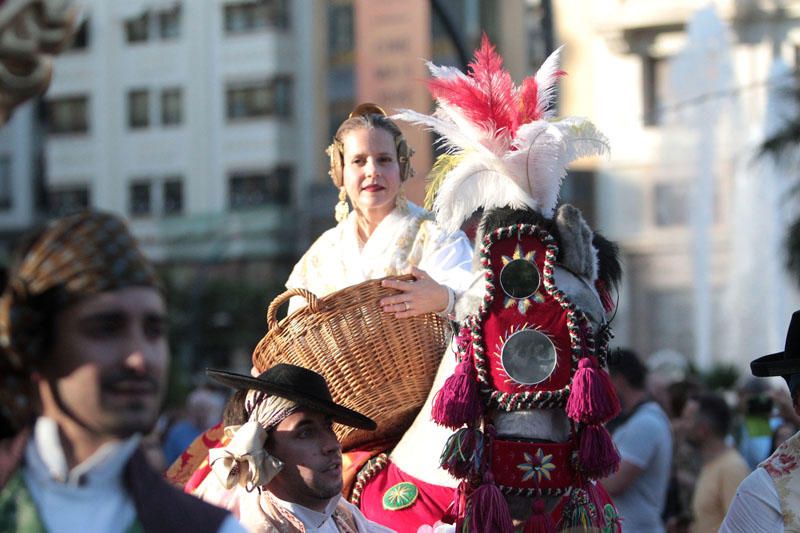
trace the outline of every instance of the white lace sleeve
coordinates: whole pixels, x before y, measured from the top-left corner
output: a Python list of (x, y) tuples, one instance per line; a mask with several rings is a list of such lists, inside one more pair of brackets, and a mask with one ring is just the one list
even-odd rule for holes
[(422, 258), (419, 264), (419, 268), (425, 271), (437, 282), (454, 290), (457, 298), (466, 291), (472, 280), (471, 266), (472, 262), (472, 249), (469, 241), (464, 233), (459, 231), (449, 236), (431, 222), (427, 228), (430, 233), (428, 241), (425, 246)]

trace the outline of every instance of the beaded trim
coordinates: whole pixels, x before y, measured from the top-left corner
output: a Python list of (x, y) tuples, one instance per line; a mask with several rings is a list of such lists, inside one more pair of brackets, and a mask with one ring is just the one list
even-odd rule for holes
[(552, 489), (518, 488), (501, 485), (496, 485), (504, 494), (518, 496), (527, 497), (540, 496), (538, 497), (557, 496), (561, 496), (566, 494), (570, 491), (572, 487)]
[[(486, 235), (480, 248), (479, 257), (484, 270), (485, 296), (477, 313), (467, 318), (464, 326), (469, 328), (472, 341), (474, 362), (481, 391), (488, 399), (487, 404), (505, 411), (512, 411), (524, 409), (564, 407), (570, 394), (570, 385), (556, 391), (543, 391), (507, 393), (493, 389), (490, 383), (486, 348), (483, 340), (481, 324), (485, 319), (494, 300), (496, 291), (495, 275), (491, 268), (490, 251), (492, 244), (499, 240), (515, 237), (531, 236), (539, 239), (545, 245), (545, 255), (542, 275), (543, 285), (546, 291), (567, 313), (567, 326), (569, 334), (572, 359), (571, 379), (577, 368), (579, 359), (595, 355), (596, 352), (605, 352), (596, 348), (607, 345), (607, 335), (597, 344), (587, 317), (569, 298), (564, 291), (556, 287), (554, 279), (554, 270), (559, 249), (554, 237), (547, 231), (535, 225), (527, 224), (518, 224), (496, 229)], [(600, 364), (606, 364), (604, 355)]]
[(381, 471), (388, 465), (388, 453), (381, 453), (371, 459), (361, 468), (356, 476), (356, 480), (354, 484), (350, 498), (350, 502), (359, 507), (361, 497), (364, 489), (369, 482)]

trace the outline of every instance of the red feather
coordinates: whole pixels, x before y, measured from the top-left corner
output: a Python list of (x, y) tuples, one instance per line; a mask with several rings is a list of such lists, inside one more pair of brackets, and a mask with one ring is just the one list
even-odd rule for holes
[(519, 126), (517, 108), (517, 91), (509, 73), (503, 70), (503, 60), (484, 33), (480, 48), (476, 51), (474, 59), (469, 66), (469, 79), (460, 78), (448, 79), (434, 79), (429, 82), (429, 88), (433, 96), (459, 108), (474, 123), (482, 125), (488, 130), (506, 130), (511, 137)]
[(542, 114), (537, 110), (538, 94), (538, 86), (535, 77), (531, 76), (524, 79), (521, 87), (519, 100), (520, 104), (519, 116), (518, 120), (519, 124), (525, 124), (540, 119)]

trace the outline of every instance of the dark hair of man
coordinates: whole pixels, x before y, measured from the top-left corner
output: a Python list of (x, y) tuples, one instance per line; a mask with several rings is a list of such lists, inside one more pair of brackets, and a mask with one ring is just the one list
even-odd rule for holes
[(702, 417), (709, 426), (714, 435), (720, 438), (724, 438), (730, 430), (731, 422), (731, 413), (730, 408), (727, 403), (719, 394), (709, 392), (697, 395), (693, 399), (698, 403), (698, 415)]
[[(54, 332), (55, 315), (63, 308), (64, 295), (60, 292), (59, 287), (55, 287), (42, 293), (30, 297), (28, 305), (36, 310), (43, 318), (43, 322), (39, 323), (39, 335), (42, 340), (41, 345), (42, 353), (36, 353), (36, 362), (42, 362), (42, 358), (52, 347)], [(18, 272), (24, 259), (49, 227), (45, 224), (40, 224), (22, 235), (19, 239), (11, 255), (7, 276), (8, 280), (12, 279)]]
[(609, 370), (612, 375), (620, 376), (633, 388), (637, 390), (643, 390), (645, 387), (645, 382), (647, 374), (647, 369), (636, 354), (636, 353), (629, 349), (619, 348), (610, 353), (608, 359)]
[(247, 389), (242, 389), (236, 391), (229, 399), (224, 409), (222, 419), (223, 427), (241, 425), (247, 422), (248, 416), (245, 407), (245, 402), (247, 394)]
[(667, 387), (667, 391), (669, 399), (669, 405), (672, 416), (680, 416), (683, 411), (688, 400), (695, 396), (699, 391), (699, 384), (690, 380), (685, 380), (673, 383), (670, 383)]

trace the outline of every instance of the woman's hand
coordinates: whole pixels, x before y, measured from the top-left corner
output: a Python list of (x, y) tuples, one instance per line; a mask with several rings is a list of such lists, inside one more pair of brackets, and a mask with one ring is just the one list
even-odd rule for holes
[(380, 304), (384, 312), (393, 313), (396, 318), (407, 318), (429, 313), (436, 313), (444, 311), (448, 307), (449, 297), (449, 290), (432, 279), (425, 271), (412, 266), (411, 273), (416, 279), (412, 281), (404, 281), (392, 279), (384, 280), (381, 286), (397, 289), (404, 292), (381, 299)]

